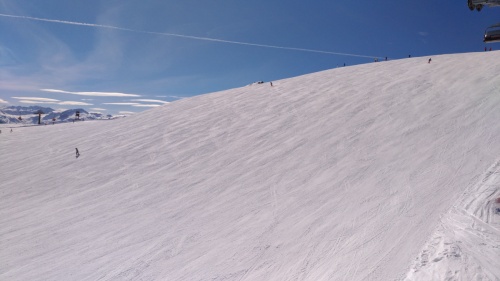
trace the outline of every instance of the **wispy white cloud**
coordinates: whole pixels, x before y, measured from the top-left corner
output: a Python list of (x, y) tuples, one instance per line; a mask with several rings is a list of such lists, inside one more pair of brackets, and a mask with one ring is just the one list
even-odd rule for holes
[(154, 97), (163, 98), (167, 98), (180, 99), (187, 98), (185, 97), (171, 95), (169, 96), (163, 95), (158, 95)]
[(68, 105), (94, 105), (89, 103), (77, 101), (62, 101), (55, 99), (46, 98), (40, 97), (13, 97), (11, 98), (18, 99), (20, 103), (35, 104), (49, 104)]
[(59, 100), (55, 99), (46, 98), (40, 97), (12, 97), (13, 99), (28, 100), (32, 101), (49, 102), (59, 102)]
[(88, 105), (94, 105), (89, 103), (84, 102), (74, 101), (64, 101), (57, 104), (64, 105), (79, 105), (83, 106)]
[(124, 102), (116, 102), (114, 103), (103, 103), (101, 104), (110, 105), (137, 105), (140, 103)]
[(97, 111), (105, 111), (108, 109), (100, 108), (90, 108), (90, 110)]
[(137, 112), (125, 111), (120, 111), (117, 113), (127, 115), (134, 114)]
[(8, 102), (2, 99), (0, 99), (0, 104), (7, 104)]
[(162, 105), (157, 104), (136, 104), (131, 106), (136, 107), (158, 107)]
[[(103, 101), (112, 102), (111, 98), (141, 98), (141, 93), (136, 82), (131, 79), (120, 82), (119, 88), (110, 88), (110, 81), (116, 81), (121, 79), (123, 71), (129, 71), (132, 64), (134, 73), (142, 73), (162, 71), (168, 66), (168, 59), (163, 58), (165, 48), (158, 49), (158, 44), (140, 44), (151, 47), (142, 53), (140, 60), (137, 60), (127, 52), (136, 52), (136, 47), (132, 51), (127, 33), (119, 32), (111, 32), (105, 29), (90, 30), (95, 36), (83, 53), (79, 53), (52, 29), (43, 24), (33, 21), (26, 21), (18, 27), (23, 44), (32, 46), (29, 54), (18, 54), (16, 49), (9, 50), (19, 57), (29, 56), (30, 60), (21, 60), (9, 67), (0, 67), (0, 77), (4, 78), (0, 84), (0, 98), (10, 101), (10, 95), (23, 96), (38, 95), (56, 98), (62, 101), (67, 100), (79, 100), (90, 103), (99, 104)], [(102, 11), (96, 18), (97, 23), (104, 22), (119, 22), (121, 15), (121, 10), (114, 8)], [(146, 87), (164, 89), (165, 83), (171, 83), (171, 78), (167, 78), (158, 85), (148, 82)], [(169, 47), (170, 41), (158, 36), (151, 36), (150, 40), (157, 40)], [(80, 88), (90, 82), (94, 88)], [(61, 96), (67, 94), (77, 95), (78, 98)], [(12, 14), (23, 13), (21, 10), (17, 11), (12, 10)], [(115, 101), (130, 101), (127, 99), (119, 99)], [(138, 62), (143, 65), (137, 70)], [(8, 49), (4, 48), (3, 54), (7, 53)], [(152, 101), (139, 103), (157, 103)], [(99, 88), (103, 83), (106, 88)], [(0, 15), (0, 20), (6, 19)], [(0, 48), (4, 47), (0, 41)], [(163, 63), (157, 65), (158, 60)], [(144, 90), (144, 85), (139, 88)]]
[(131, 101), (139, 102), (143, 102), (162, 103), (164, 104), (169, 103), (169, 102), (161, 100), (149, 99), (132, 99)]
[(136, 107), (157, 107), (162, 105), (160, 104), (144, 104), (132, 102), (117, 102), (115, 103), (103, 103), (101, 104), (110, 105), (117, 105), (122, 106), (126, 105)]
[(178, 99), (183, 99), (187, 97), (177, 96), (169, 96), (167, 97)]
[(52, 102), (44, 101), (28, 100), (20, 100), (19, 103), (34, 104), (59, 104), (59, 102)]
[(88, 96), (107, 97), (140, 97), (140, 95), (135, 94), (131, 94), (112, 92), (74, 92), (61, 90), (53, 89), (40, 89), (41, 91), (55, 93), (60, 93), (78, 95)]

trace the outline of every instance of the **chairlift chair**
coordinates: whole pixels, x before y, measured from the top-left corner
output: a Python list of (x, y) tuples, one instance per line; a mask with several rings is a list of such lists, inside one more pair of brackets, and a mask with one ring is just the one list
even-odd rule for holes
[(473, 11), (475, 8), (478, 12), (481, 11), (484, 6), (493, 7), (500, 6), (500, 0), (468, 0), (468, 6), (471, 11)]
[(491, 26), (487, 28), (486, 29), (484, 35), (483, 42), (487, 43), (500, 42), (500, 23), (498, 23), (496, 24)]

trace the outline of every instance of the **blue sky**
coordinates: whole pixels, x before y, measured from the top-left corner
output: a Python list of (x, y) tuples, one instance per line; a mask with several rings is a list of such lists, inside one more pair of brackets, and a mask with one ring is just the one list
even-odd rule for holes
[(271, 81), (343, 66), (373, 62), (375, 57), (395, 59), (442, 54), (484, 51), (484, 46), (500, 49), (500, 44), (484, 44), (481, 39), (485, 28), (500, 21), (500, 8), (485, 7), (481, 12), (469, 11), (466, 0), (442, 1), (333, 1), (329, 0), (309, 1), (286, 0), (272, 1), (215, 0), (205, 1), (186, 0), (180, 1), (138, 0), (80, 1), (46, 0), (42, 1), (14, 0), (0, 0), (0, 105), (38, 105), (61, 109), (78, 108), (105, 113), (138, 112), (183, 98), (247, 85), (259, 80)]

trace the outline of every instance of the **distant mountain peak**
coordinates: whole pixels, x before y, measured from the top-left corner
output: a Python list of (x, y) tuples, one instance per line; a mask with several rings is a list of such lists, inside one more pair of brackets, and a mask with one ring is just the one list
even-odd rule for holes
[[(0, 107), (0, 123), (11, 123), (38, 124), (38, 111), (43, 112), (42, 117), (42, 122), (71, 122), (76, 119), (86, 120), (109, 119), (114, 117), (111, 115), (106, 115), (102, 113), (94, 112), (90, 113), (82, 108), (63, 110), (55, 110), (49, 107), (33, 106), (9, 106), (5, 107)], [(79, 118), (76, 117), (76, 112), (79, 112)]]

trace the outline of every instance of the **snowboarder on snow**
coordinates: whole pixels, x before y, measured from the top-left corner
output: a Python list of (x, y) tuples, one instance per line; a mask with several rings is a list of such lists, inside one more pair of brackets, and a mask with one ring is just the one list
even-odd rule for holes
[(80, 155), (79, 152), (77, 148), (75, 148), (76, 152), (76, 157), (77, 159)]
[(431, 61), (431, 58), (429, 58), (428, 63), (432, 62)]

